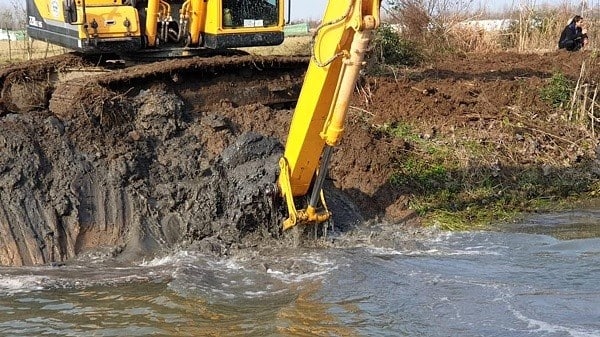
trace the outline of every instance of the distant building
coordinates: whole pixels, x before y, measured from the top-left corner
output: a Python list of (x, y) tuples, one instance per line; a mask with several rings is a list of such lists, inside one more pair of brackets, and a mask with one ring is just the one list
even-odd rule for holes
[(473, 20), (463, 21), (459, 23), (460, 27), (477, 29), (482, 30), (487, 32), (502, 31), (508, 30), (515, 20), (507, 19), (489, 19), (485, 20)]
[(308, 23), (299, 23), (297, 24), (285, 25), (284, 28), (284, 33), (286, 37), (289, 36), (299, 36), (308, 35), (309, 33), (309, 27)]
[[(459, 22), (452, 28), (459, 28), (457, 29), (465, 28), (488, 32), (496, 32), (505, 31), (509, 29), (516, 21), (511, 19), (487, 19), (485, 20), (468, 20)], [(401, 24), (390, 24), (390, 28), (394, 31), (400, 33), (404, 30)], [(425, 29), (430, 31), (434, 29), (434, 25), (431, 22)]]
[(9, 41), (7, 40), (14, 41), (22, 41), (24, 40), (26, 35), (24, 31), (13, 31), (4, 29), (0, 29), (0, 41)]

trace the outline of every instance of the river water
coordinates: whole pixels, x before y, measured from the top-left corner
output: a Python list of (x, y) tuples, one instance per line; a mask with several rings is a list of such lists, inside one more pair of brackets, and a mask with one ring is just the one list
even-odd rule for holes
[(395, 245), (378, 246), (366, 239), (352, 246), (315, 249), (293, 249), (275, 252), (270, 256), (255, 255), (221, 260), (187, 251), (180, 251), (132, 266), (111, 265), (98, 261), (56, 267), (0, 268), (0, 336), (527, 336), (600, 336), (600, 211), (576, 210), (567, 212), (535, 215), (517, 223), (497, 226), (499, 230), (451, 233), (433, 230), (398, 238)]

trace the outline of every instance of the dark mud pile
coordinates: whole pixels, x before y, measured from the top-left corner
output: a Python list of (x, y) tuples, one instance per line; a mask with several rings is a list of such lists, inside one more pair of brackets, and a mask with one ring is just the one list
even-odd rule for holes
[(274, 205), (273, 187), (282, 150), (279, 140), (248, 132), (236, 132), (233, 125), (223, 117), (210, 113), (194, 117), (187, 113), (181, 99), (160, 89), (141, 92), (130, 101), (132, 114), (104, 124), (88, 116), (82, 115), (68, 121), (62, 121), (46, 112), (7, 115), (0, 122), (0, 145), (2, 152), (0, 159), (0, 224), (3, 235), (0, 239), (0, 265), (38, 264), (68, 260), (83, 253), (134, 258), (187, 242), (195, 242), (205, 251), (223, 255), (233, 245), (256, 244), (245, 236), (271, 237), (279, 235), (280, 208)]

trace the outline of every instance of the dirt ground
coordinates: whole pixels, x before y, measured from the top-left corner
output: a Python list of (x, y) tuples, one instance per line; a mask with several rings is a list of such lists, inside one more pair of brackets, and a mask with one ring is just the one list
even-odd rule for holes
[[(59, 115), (52, 113), (46, 105), (15, 114), (5, 109), (0, 120), (0, 232), (0, 265), (38, 264), (65, 261), (86, 254), (122, 255), (134, 258), (164, 247), (186, 244), (220, 255), (255, 245), (264, 239), (284, 241), (278, 226), (285, 212), (270, 190), (277, 176), (277, 161), (281, 153), (293, 111), (287, 100), (276, 100), (267, 106), (242, 97), (250, 97), (259, 90), (258, 83), (246, 91), (232, 75), (226, 81), (212, 84), (209, 91), (195, 91), (170, 68), (146, 70), (146, 74), (168, 74), (165, 78), (148, 75), (138, 82), (124, 72), (117, 84), (106, 85), (91, 95), (77, 97), (77, 104), (55, 101), (61, 106)], [(361, 79), (352, 101), (344, 139), (334, 154), (328, 185), (338, 226), (343, 232), (362, 225), (363, 221), (384, 219), (397, 225), (417, 224), (419, 219), (408, 207), (412, 192), (389, 182), (411, 143), (383, 131), (386, 125), (411, 124), (423, 140), (450, 139), (469, 139), (498, 145), (498, 165), (514, 167), (559, 162), (566, 168), (582, 160), (596, 160), (595, 139), (587, 130), (564, 123), (563, 116), (540, 98), (540, 90), (558, 71), (576, 81), (585, 60), (588, 78), (598, 78), (596, 60), (590, 53), (553, 52), (545, 54), (525, 54), (505, 53), (454, 56), (430, 62), (420, 67), (396, 70), (388, 76), (367, 76)], [(278, 82), (294, 82), (294, 78), (282, 76)], [(514, 128), (501, 127), (508, 121), (520, 127)], [(78, 89), (67, 89), (72, 101)]]
[[(596, 160), (596, 138), (590, 132), (565, 121), (565, 113), (541, 99), (540, 92), (554, 74), (561, 73), (575, 83), (581, 75), (583, 63), (586, 81), (596, 81), (600, 76), (597, 60), (591, 52), (573, 53), (558, 51), (542, 54), (503, 53), (456, 55), (434, 61), (420, 67), (401, 70), (390, 76), (365, 78), (354, 98), (346, 136), (331, 174), (339, 187), (348, 192), (369, 217), (383, 215), (390, 219), (398, 220), (407, 215), (407, 207), (411, 192), (388, 183), (390, 177), (411, 145), (385, 134), (373, 132), (385, 125), (409, 124), (422, 140), (446, 142), (471, 140), (481, 144), (496, 144), (497, 156), (494, 163), (490, 160), (477, 164), (510, 168), (520, 168), (533, 165), (541, 166), (550, 165), (561, 171), (583, 160)], [(468, 162), (474, 158), (463, 158)]]

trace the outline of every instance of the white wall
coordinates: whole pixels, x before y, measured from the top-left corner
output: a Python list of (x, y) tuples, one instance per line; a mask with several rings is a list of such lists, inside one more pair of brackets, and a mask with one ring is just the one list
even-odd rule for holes
[(16, 41), (17, 39), (16, 33), (12, 31), (8, 31), (3, 29), (0, 29), (0, 40), (5, 41), (10, 39), (10, 41)]

